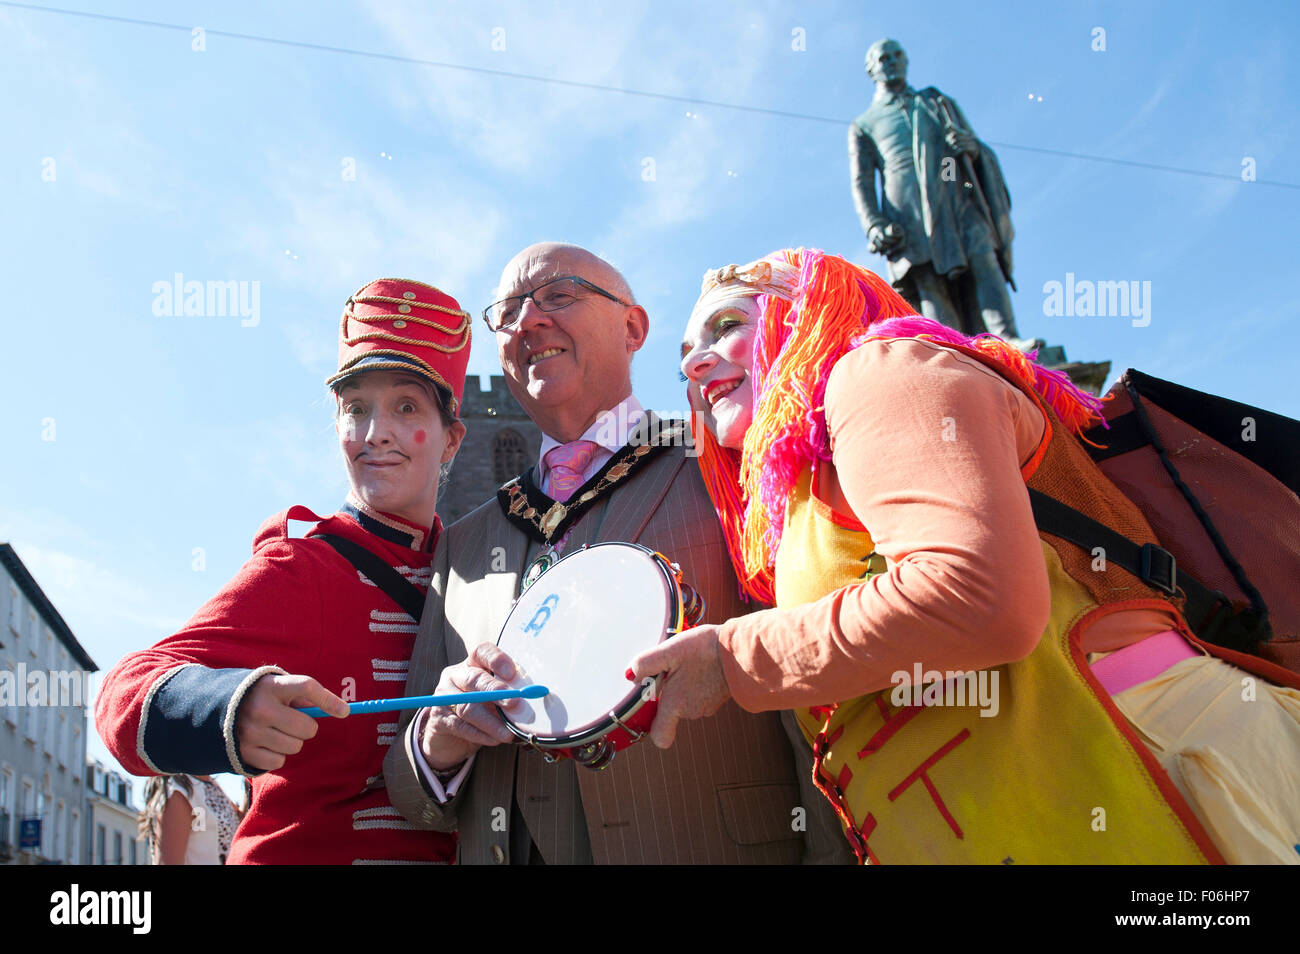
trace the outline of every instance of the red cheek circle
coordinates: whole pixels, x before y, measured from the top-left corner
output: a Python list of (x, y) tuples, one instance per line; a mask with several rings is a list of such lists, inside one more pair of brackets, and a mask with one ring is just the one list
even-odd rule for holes
[(422, 444), (426, 442), (427, 438), (426, 430), (418, 429), (414, 433), (414, 439), (417, 444)]

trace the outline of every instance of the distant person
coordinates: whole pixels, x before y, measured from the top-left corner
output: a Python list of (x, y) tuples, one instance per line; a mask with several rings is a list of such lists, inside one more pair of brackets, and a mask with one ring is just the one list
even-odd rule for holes
[[(435, 510), (441, 472), (452, 460), (467, 430), (457, 417), (471, 341), (469, 316), (449, 295), (421, 282), (382, 278), (361, 288), (345, 303), (340, 330), (338, 372), (327, 380), (336, 398), (336, 432), (351, 489), (341, 510), (324, 519), (299, 505), (266, 521), (254, 541), (252, 560), (177, 633), (149, 649), (128, 655), (108, 674), (96, 703), (96, 726), (119, 762), (136, 774), (231, 772), (252, 777), (252, 803), (233, 843), (230, 863), (356, 864), (452, 860), (455, 842), (451, 834), (413, 831), (387, 799), (381, 764), (395, 733), (395, 716), (384, 714), (316, 720), (296, 709), (316, 705), (337, 718), (349, 713), (340, 692), (358, 700), (404, 695), (406, 670), (430, 573), (430, 555), (442, 529)], [(303, 539), (289, 536), (290, 519), (315, 522)], [(232, 405), (251, 418), (260, 411), (252, 397)]]
[(150, 777), (144, 785), (144, 805), (139, 824), (140, 834), (150, 840), (153, 864), (172, 865), (225, 865), (241, 814), (218, 784), (209, 775), (195, 776), (180, 774)]

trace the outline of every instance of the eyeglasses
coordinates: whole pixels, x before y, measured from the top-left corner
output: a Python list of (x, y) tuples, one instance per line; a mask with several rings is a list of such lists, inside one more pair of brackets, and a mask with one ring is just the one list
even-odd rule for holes
[(484, 309), (483, 318), (492, 331), (499, 331), (512, 325), (519, 319), (525, 301), (531, 299), (541, 311), (550, 313), (563, 309), (579, 299), (578, 287), (584, 287), (622, 305), (629, 306), (627, 302), (586, 280), (575, 276), (567, 276), (551, 280), (526, 294), (502, 299)]

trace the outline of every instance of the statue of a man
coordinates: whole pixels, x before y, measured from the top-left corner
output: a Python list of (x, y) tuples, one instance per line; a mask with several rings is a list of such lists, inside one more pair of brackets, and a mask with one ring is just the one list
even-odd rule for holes
[[(888, 257), (891, 282), (921, 314), (971, 335), (988, 330), (1026, 350), (1036, 344), (1018, 337), (1007, 286), (1012, 281), (1010, 199), (994, 152), (977, 139), (956, 103), (931, 86), (918, 92), (906, 83), (907, 58), (901, 46), (891, 38), (874, 43), (866, 54), (866, 70), (877, 86), (871, 106), (851, 126), (848, 140), (855, 204), (871, 250)], [(881, 197), (877, 198), (875, 175), (878, 170), (882, 181)]]

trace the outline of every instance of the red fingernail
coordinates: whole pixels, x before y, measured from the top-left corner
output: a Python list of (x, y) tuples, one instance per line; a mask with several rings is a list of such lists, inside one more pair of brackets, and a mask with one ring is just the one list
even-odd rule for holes
[(629, 681), (635, 681), (635, 676), (633, 670), (630, 668), (625, 671), (625, 678)]

